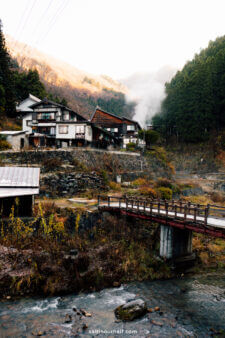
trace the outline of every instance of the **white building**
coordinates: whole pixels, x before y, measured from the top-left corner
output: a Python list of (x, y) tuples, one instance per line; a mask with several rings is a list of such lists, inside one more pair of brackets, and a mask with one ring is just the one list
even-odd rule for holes
[(90, 122), (86, 121), (79, 121), (75, 122), (73, 121), (69, 121), (66, 123), (61, 121), (57, 121), (56, 124), (56, 141), (59, 146), (65, 146), (90, 144), (93, 140), (93, 130), (91, 125)]
[(32, 119), (33, 108), (32, 110), (30, 107), (30, 106), (41, 101), (40, 99), (31, 94), (29, 94), (29, 96), (18, 105), (17, 105), (16, 109), (18, 113), (21, 113), (22, 117), (22, 129), (23, 131), (27, 131), (28, 133), (32, 133), (32, 128), (29, 121), (33, 120)]
[(78, 144), (78, 142), (82, 145), (92, 142), (92, 130), (89, 122), (79, 114), (67, 107), (51, 101), (47, 99), (31, 104), (29, 108), (32, 109), (32, 114), (29, 113), (23, 117), (23, 124), (24, 128), (31, 128), (31, 132), (29, 136), (30, 144), (36, 146), (51, 146), (56, 145), (60, 147), (65, 147)]
[(25, 131), (0, 131), (0, 135), (4, 137), (8, 143), (12, 146), (12, 150), (18, 151), (29, 145), (28, 139), (26, 135), (28, 133)]

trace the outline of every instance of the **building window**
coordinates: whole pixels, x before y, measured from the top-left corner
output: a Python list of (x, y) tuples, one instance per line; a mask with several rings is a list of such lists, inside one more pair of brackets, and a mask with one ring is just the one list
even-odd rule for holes
[(67, 121), (70, 119), (69, 112), (64, 112), (64, 120)]
[(59, 128), (59, 134), (68, 134), (68, 126), (66, 125), (60, 125)]
[(134, 131), (135, 130), (135, 126), (133, 125), (127, 125), (127, 131)]
[(56, 133), (56, 128), (54, 127), (50, 127), (50, 135), (55, 135)]
[(43, 113), (39, 113), (37, 116), (38, 120), (53, 120), (55, 119), (55, 115), (54, 113), (44, 112)]
[(111, 132), (114, 133), (118, 133), (118, 128), (111, 128)]
[(79, 127), (79, 125), (75, 127), (75, 130), (77, 134), (84, 134), (85, 132), (85, 126), (84, 125), (80, 125)]

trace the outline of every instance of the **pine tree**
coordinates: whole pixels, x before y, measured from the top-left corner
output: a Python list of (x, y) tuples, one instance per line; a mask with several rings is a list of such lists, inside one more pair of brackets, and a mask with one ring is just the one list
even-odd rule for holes
[(2, 24), (0, 19), (0, 114), (2, 115), (6, 114), (8, 116), (15, 116), (16, 111), (15, 107), (15, 103), (14, 86), (13, 74), (10, 68), (11, 66), (11, 60), (9, 55), (5, 44), (5, 39), (2, 30)]
[(216, 132), (221, 129), (225, 128), (225, 36), (215, 40), (214, 42), (210, 42), (208, 48), (201, 51), (199, 55), (195, 55), (194, 59), (186, 64), (183, 69), (176, 74), (170, 83), (166, 83), (166, 97), (162, 104), (160, 113), (153, 117), (153, 125), (167, 138), (174, 135), (180, 140), (187, 142), (196, 142), (208, 140), (210, 133)]

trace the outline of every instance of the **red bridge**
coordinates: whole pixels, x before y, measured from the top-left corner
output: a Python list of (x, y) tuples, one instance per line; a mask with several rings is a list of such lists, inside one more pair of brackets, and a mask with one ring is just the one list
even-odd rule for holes
[(206, 205), (195, 204), (185, 201), (180, 200), (176, 201), (175, 200), (169, 201), (144, 199), (138, 198), (139, 199), (124, 197), (106, 196), (98, 196), (98, 208), (102, 211), (116, 212), (118, 214), (125, 215), (153, 222), (157, 222), (161, 225), (160, 242), (160, 255), (169, 258), (174, 256), (178, 256), (190, 253), (192, 252), (191, 240), (192, 236), (192, 231), (215, 237), (225, 238), (225, 207), (214, 205)]

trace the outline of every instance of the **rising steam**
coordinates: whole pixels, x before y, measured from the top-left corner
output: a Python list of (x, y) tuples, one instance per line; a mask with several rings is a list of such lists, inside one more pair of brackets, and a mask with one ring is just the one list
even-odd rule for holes
[(160, 106), (162, 101), (165, 97), (165, 83), (171, 80), (175, 73), (178, 70), (169, 66), (165, 66), (156, 72), (148, 73), (137, 73), (126, 79), (121, 82), (128, 87), (129, 91), (126, 96), (127, 102), (133, 101), (137, 102), (135, 109), (135, 113), (133, 119), (137, 121), (144, 127), (151, 122), (152, 117), (160, 110)]

